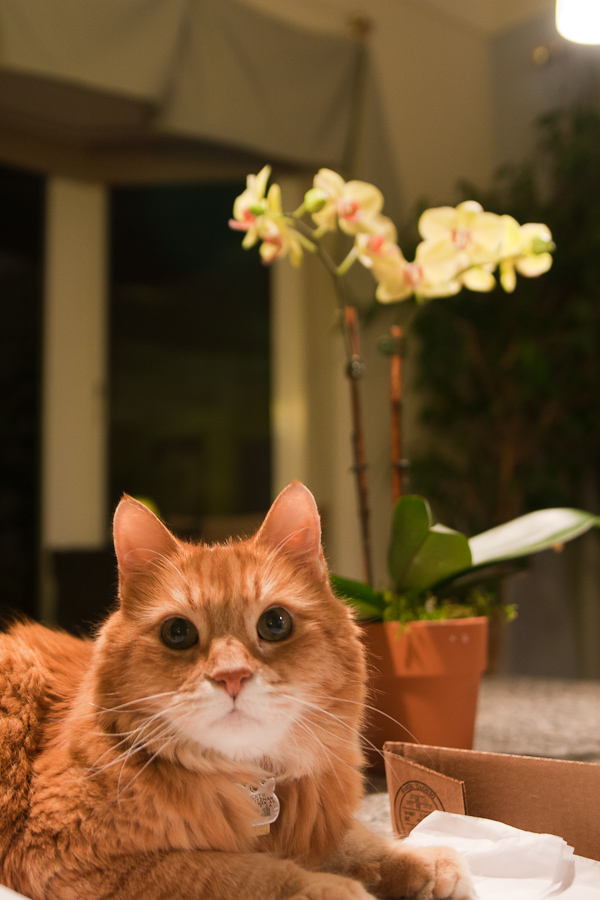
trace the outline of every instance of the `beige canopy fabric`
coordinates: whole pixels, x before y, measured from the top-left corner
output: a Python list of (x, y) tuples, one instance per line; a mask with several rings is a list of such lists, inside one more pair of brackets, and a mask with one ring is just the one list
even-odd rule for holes
[(232, 0), (0, 0), (0, 118), (4, 132), (21, 137), (54, 141), (64, 147), (96, 152), (120, 145), (154, 147), (185, 146), (189, 154), (195, 145), (233, 148), (270, 161), (306, 166), (327, 165), (343, 169), (347, 161), (361, 52), (361, 45), (351, 38), (305, 31)]

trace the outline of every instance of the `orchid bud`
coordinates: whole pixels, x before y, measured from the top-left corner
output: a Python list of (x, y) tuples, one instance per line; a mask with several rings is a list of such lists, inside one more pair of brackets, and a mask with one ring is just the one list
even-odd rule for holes
[(312, 188), (306, 192), (304, 199), (304, 206), (306, 211), (311, 214), (321, 211), (326, 205), (329, 199), (329, 195), (323, 190), (316, 188)]
[(536, 255), (551, 252), (555, 249), (555, 245), (548, 235), (546, 236), (542, 236), (534, 237), (531, 244), (531, 252)]
[(265, 204), (255, 203), (249, 206), (250, 213), (255, 216), (261, 216), (265, 213), (266, 209), (264, 205)]

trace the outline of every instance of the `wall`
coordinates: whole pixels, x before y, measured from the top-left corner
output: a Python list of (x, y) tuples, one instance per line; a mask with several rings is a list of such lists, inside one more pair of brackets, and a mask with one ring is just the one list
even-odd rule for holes
[(392, 161), (406, 210), (424, 195), (433, 203), (451, 201), (457, 179), (467, 175), (479, 181), (489, 176), (493, 159), (488, 39), (485, 33), (433, 8), (421, 0), (370, 0), (361, 5), (351, 0), (297, 0), (293, 3), (280, 0), (244, 0), (251, 5), (284, 17), (304, 27), (348, 33), (357, 17), (363, 16), (370, 27), (366, 39), (373, 65), (377, 97), (368, 98), (370, 103), (380, 103)]
[(536, 139), (536, 121), (544, 113), (586, 96), (587, 91), (596, 84), (600, 73), (600, 49), (596, 46), (575, 44), (564, 39), (556, 32), (554, 12), (550, 10), (526, 22), (493, 36), (490, 43), (492, 134), (493, 138), (493, 156), (495, 165), (519, 161), (530, 156), (534, 150)]

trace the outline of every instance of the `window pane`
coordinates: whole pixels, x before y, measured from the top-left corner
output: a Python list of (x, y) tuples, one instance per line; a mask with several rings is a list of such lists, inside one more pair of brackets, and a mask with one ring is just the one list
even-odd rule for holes
[(111, 367), (111, 492), (114, 504), (123, 491), (153, 500), (166, 520), (183, 530), (198, 530), (207, 516), (227, 516), (265, 511), (270, 501), (269, 352), (268, 272), (253, 251), (246, 253), (240, 248), (241, 235), (228, 229), (234, 197), (244, 188), (243, 183), (117, 189), (112, 192)]
[(0, 167), (0, 310), (0, 480), (0, 613), (17, 610), (33, 616), (37, 587), (39, 506), (40, 374), (40, 336), (41, 332), (44, 181), (42, 177), (7, 167)]

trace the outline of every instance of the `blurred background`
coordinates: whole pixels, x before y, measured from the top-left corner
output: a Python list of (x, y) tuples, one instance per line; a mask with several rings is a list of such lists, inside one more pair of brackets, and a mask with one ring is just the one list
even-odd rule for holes
[[(149, 499), (177, 534), (214, 540), (254, 531), (278, 490), (295, 477), (313, 489), (323, 515), (326, 554), (334, 572), (361, 578), (358, 523), (350, 454), (348, 396), (331, 286), (314, 259), (294, 270), (285, 262), (267, 269), (226, 225), (247, 174), (270, 162), (290, 210), (296, 208), (321, 165), (380, 186), (409, 256), (419, 209), (475, 197), (489, 210), (549, 224), (558, 248), (549, 275), (519, 284), (514, 294), (462, 294), (423, 306), (412, 325), (406, 380), (405, 430), (413, 490), (427, 495), (439, 520), (472, 534), (534, 508), (564, 504), (599, 512), (600, 181), (600, 47), (571, 44), (556, 33), (553, 0), (187, 0), (113, 0), (93, 5), (64, 0), (5, 0), (0, 9), (0, 429), (0, 606), (84, 632), (110, 608), (117, 588), (110, 529), (112, 511), (123, 492)], [(542, 554), (504, 587), (507, 600), (519, 602), (519, 617), (506, 631), (497, 667), (505, 673), (600, 678), (600, 553), (595, 532), (557, 553)], [(367, 370), (364, 388), (377, 581), (384, 581), (390, 508), (387, 361), (376, 352), (377, 338), (389, 328), (390, 311), (372, 314), (367, 301), (361, 339)]]

